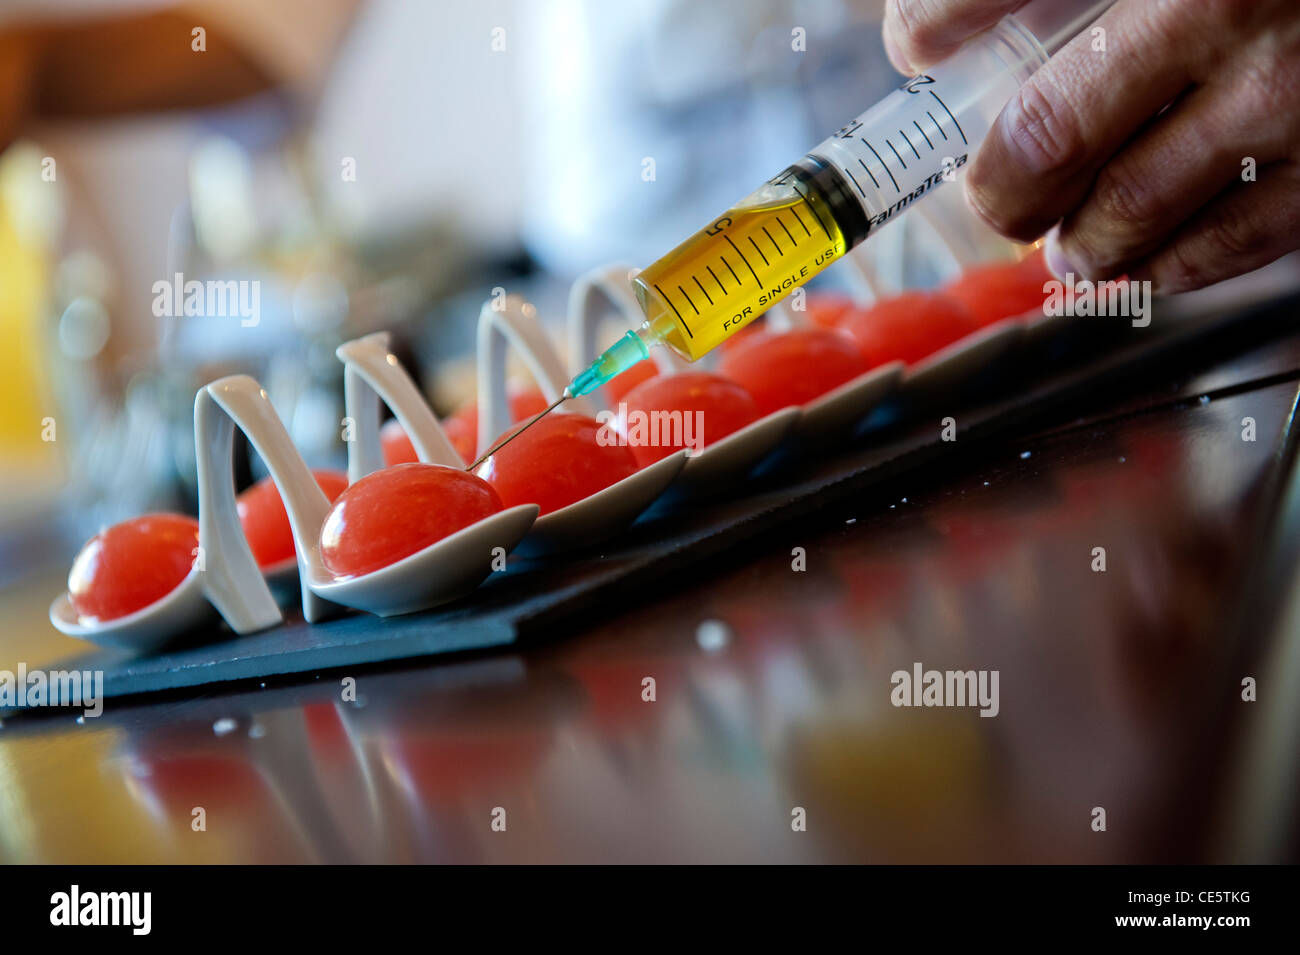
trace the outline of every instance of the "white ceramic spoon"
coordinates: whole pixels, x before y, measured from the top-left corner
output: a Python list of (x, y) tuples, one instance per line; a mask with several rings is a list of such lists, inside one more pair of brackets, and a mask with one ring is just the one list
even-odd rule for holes
[[(49, 610), (49, 619), (52, 625), (63, 634), (102, 646), (146, 652), (162, 646), (174, 638), (202, 624), (215, 622), (217, 616), (204, 589), (204, 573), (195, 566), (176, 588), (163, 598), (131, 614), (101, 623), (83, 623), (74, 609), (66, 592), (55, 598)], [(277, 606), (275, 619), (264, 625), (270, 627), (281, 620)]]
[(850, 433), (867, 418), (869, 414), (898, 389), (903, 378), (904, 366), (903, 361), (893, 361), (877, 367), (846, 382), (802, 406), (802, 414), (796, 425), (793, 437), (800, 445), (813, 445), (829, 443)]
[[(792, 406), (767, 415), (690, 455), (672, 487), (673, 497), (692, 497), (710, 494), (740, 479), (756, 466), (790, 434), (800, 416), (800, 409)], [(568, 334), (575, 375), (585, 367), (584, 361), (598, 354), (596, 335), (601, 320), (612, 310), (626, 328), (637, 328), (644, 319), (630, 280), (636, 273), (624, 265), (616, 264), (595, 269), (579, 278), (572, 287), (569, 303)], [(655, 348), (650, 353), (660, 373), (665, 375), (687, 370), (692, 366), (666, 348)]]
[[(349, 474), (362, 473), (382, 464), (377, 432), (376, 394), (385, 400), (406, 430), (421, 461), (463, 468), (464, 464), (441, 431), (441, 427), (407, 372), (387, 350), (386, 335), (376, 334), (344, 344), (336, 352), (345, 365), (345, 413), (355, 422), (355, 440), (349, 444)], [(595, 494), (537, 519), (516, 551), (532, 555), (566, 549), (614, 535), (629, 524), (660, 495), (681, 469), (683, 458), (679, 456), (643, 470)], [(486, 421), (502, 425), (484, 449), (510, 425), (505, 394), (506, 345), (517, 346), (549, 401), (555, 399), (563, 388), (562, 367), (536, 321), (535, 311), (517, 296), (510, 296), (499, 313), (487, 302), (480, 318), (479, 385), (480, 442)], [(562, 405), (560, 410), (590, 414), (589, 402), (574, 398)]]
[[(372, 340), (379, 344), (374, 354), (367, 357), (367, 361), (397, 361), (389, 353), (389, 333), (377, 332), (363, 339), (340, 346), (336, 353), (345, 363), (344, 387), (348, 418), (353, 422), (374, 420), (378, 414), (378, 394), (359, 377), (359, 370), (348, 364), (348, 359), (343, 352), (361, 341)], [(363, 476), (385, 466), (380, 431), (373, 428), (353, 428), (353, 440), (348, 442), (348, 483), (354, 483)], [(419, 426), (398, 416), (408, 435), (420, 434), (420, 440), (437, 450), (428, 460), (459, 462), (454, 450), (447, 454), (449, 442), (435, 416), (429, 428), (420, 411), (432, 417), (432, 413), (421, 399), (414, 402), (401, 402), (405, 414), (419, 418)], [(262, 568), (274, 596), (285, 601), (300, 584), (296, 556)], [(463, 467), (463, 463), (453, 465)]]
[(335, 354), (344, 365), (345, 414), (353, 427), (352, 439), (348, 443), (348, 476), (350, 484), (385, 466), (379, 428), (379, 401), (383, 401), (395, 415), (421, 461), (464, 469), (470, 462), (462, 461), (416, 384), (389, 349), (388, 332), (379, 332), (339, 345)]
[[(508, 296), (496, 308), (491, 301), (482, 307), (478, 330), (478, 392), (480, 404), (480, 449), (489, 448), (510, 426), (506, 396), (506, 348), (513, 346), (525, 360), (548, 401), (554, 402), (569, 382), (563, 364), (537, 319), (536, 309), (518, 296)], [(561, 551), (613, 537), (629, 525), (672, 484), (687, 462), (687, 451), (675, 452), (590, 496), (540, 517), (518, 549), (529, 556)], [(570, 399), (560, 406), (561, 411), (592, 415), (591, 403), (585, 398)]]
[[(212, 383), (203, 390), (227, 417), (211, 416), (219, 426), (210, 437), (196, 429), (201, 514), (211, 514), (219, 527), (236, 526), (231, 458), (233, 426), (239, 425), (264, 461), (285, 503), (295, 543), (302, 591), (303, 616), (310, 622), (321, 621), (346, 606), (385, 616), (427, 609), (464, 596), (490, 574), (494, 549), (512, 550), (532, 525), (538, 510), (535, 505), (516, 506), (477, 522), (383, 568), (355, 577), (336, 577), (324, 565), (320, 551), (319, 533), (331, 506), (298, 453), (260, 385), (250, 377), (234, 375)], [(241, 553), (228, 555), (243, 576), (258, 572), (246, 543)], [(357, 431), (366, 424), (358, 419)]]
[[(507, 389), (506, 362), (508, 349), (514, 349), (523, 360), (548, 403), (556, 401), (569, 383), (564, 364), (542, 326), (534, 306), (518, 295), (510, 295), (485, 302), (481, 309), (477, 329), (477, 393), (479, 408), (477, 446), (480, 455), (490, 448), (514, 423), (510, 417)], [(589, 396), (569, 398), (557, 411), (594, 416), (595, 410)]]
[[(251, 633), (280, 623), (283, 617), (265, 578), (253, 559), (236, 513), (233, 482), (207, 482), (200, 467), (199, 549), (190, 572), (168, 595), (134, 613), (102, 623), (82, 624), (66, 592), (55, 599), (50, 609), (50, 622), (63, 633), (98, 644), (125, 649), (152, 650), (198, 625), (214, 621), (218, 611), (236, 633)], [(194, 412), (196, 448), (219, 454), (223, 450), (228, 461), (233, 449), (233, 425), (222, 415), (205, 387), (197, 392)]]

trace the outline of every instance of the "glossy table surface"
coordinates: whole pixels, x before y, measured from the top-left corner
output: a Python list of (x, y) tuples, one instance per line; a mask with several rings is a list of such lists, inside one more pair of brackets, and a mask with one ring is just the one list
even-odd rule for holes
[[(1049, 425), (933, 466), (664, 581), (664, 590), (603, 621), (515, 651), (369, 670), (139, 703), (79, 726), (69, 716), (17, 717), (0, 729), (0, 858), (7, 862), (594, 861), (995, 861), (1096, 862), (1295, 858), (1291, 818), (1241, 820), (1253, 779), (1239, 761), (1254, 740), (1256, 706), (1241, 700), (1241, 679), (1262, 674), (1277, 637), (1266, 628), (1238, 625), (1258, 558), (1258, 529), (1270, 527), (1300, 372), (1300, 338), (1293, 337), (1204, 368), (1175, 368), (1087, 402)], [(72, 650), (42, 619), (65, 571), (49, 567), (1, 594), (4, 660), (40, 666)], [(999, 671), (999, 714), (982, 719), (976, 709), (891, 706), (891, 674), (914, 666)], [(1262, 765), (1292, 765), (1296, 753), (1264, 748)], [(342, 699), (342, 678), (356, 678), (356, 701)], [(1094, 831), (1095, 808), (1106, 809), (1106, 831)], [(1257, 440), (1243, 440), (1244, 419), (1253, 419)], [(806, 553), (806, 570), (792, 567), (796, 547)]]

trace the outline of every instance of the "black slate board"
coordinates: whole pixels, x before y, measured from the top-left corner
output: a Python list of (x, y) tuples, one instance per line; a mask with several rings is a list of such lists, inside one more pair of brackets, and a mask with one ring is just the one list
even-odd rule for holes
[[(956, 450), (964, 452), (1116, 385), (1159, 362), (1219, 361), (1293, 325), (1300, 297), (1296, 295), (1216, 319), (1166, 323), (1164, 330), (1127, 334), (1128, 327), (1107, 319), (1082, 320), (1053, 339), (1043, 353), (989, 368), (964, 386), (962, 395), (922, 396), (904, 392), (881, 411), (854, 440), (801, 461), (781, 460), (744, 483), (733, 496), (687, 505), (659, 502), (618, 540), (567, 556), (516, 561), (465, 599), (434, 611), (386, 619), (358, 614), (311, 626), (295, 615), (279, 628), (248, 636), (201, 634), (189, 643), (152, 656), (134, 657), (119, 651), (96, 651), (63, 661), (51, 669), (103, 669), (106, 699), (225, 683), (235, 683), (469, 651), (485, 651), (556, 633), (562, 620), (574, 625), (584, 614), (616, 607), (619, 600), (634, 600), (654, 578), (702, 563), (753, 537), (826, 508)], [(958, 443), (941, 442), (936, 398), (941, 399), (945, 415), (960, 407)]]

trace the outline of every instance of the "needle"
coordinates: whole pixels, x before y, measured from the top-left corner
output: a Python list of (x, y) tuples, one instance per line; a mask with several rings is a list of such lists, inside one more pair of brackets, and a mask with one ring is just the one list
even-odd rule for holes
[(472, 472), (489, 457), (499, 450), (561, 404), (565, 400), (572, 396), (567, 387), (557, 400), (541, 412), (537, 414), (521, 427), (511, 433), (491, 448), (465, 470)]

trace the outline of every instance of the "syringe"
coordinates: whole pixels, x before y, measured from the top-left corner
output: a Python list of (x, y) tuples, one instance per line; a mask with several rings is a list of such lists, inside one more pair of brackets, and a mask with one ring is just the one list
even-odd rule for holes
[(567, 398), (586, 395), (645, 358), (654, 345), (664, 345), (689, 361), (697, 360), (888, 223), (892, 223), (932, 189), (952, 180), (980, 145), (1005, 104), (1048, 58), (1098, 18), (1115, 0), (1034, 0), (962, 46), (955, 54), (905, 83), (634, 278), (633, 284), (646, 321), (625, 334), (571, 381), (555, 404), (510, 434), (508, 441)]
[(952, 180), (978, 148), (1002, 108), (1039, 66), (1104, 12), (1114, 0), (1035, 0), (967, 43), (947, 59), (906, 82), (725, 213), (636, 276), (633, 284), (646, 321), (626, 334), (572, 380), (565, 393), (569, 396), (585, 395), (648, 356), (650, 347), (663, 344), (687, 360), (700, 358), (885, 225), (891, 223), (933, 188)]

